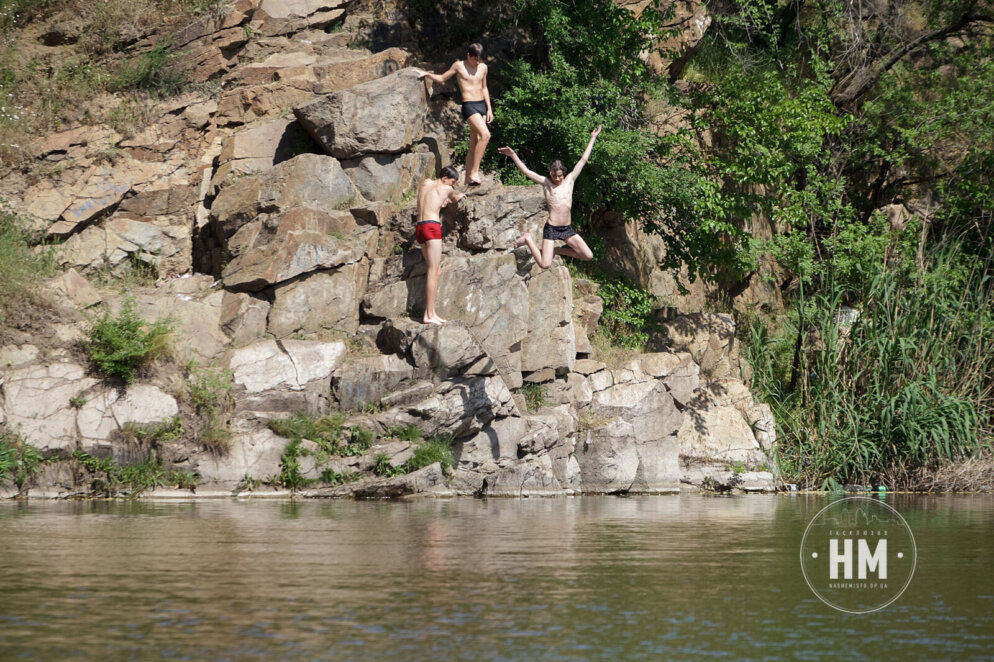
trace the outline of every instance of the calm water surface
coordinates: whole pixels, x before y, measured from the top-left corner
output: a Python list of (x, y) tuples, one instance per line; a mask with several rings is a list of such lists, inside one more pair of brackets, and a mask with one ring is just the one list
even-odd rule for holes
[(818, 496), (707, 497), (683, 495), (661, 497), (397, 502), (58, 502), (0, 503), (0, 659), (86, 660), (461, 660), (866, 659), (994, 659), (994, 497), (887, 496), (913, 529), (918, 547), (917, 573), (904, 595), (885, 610), (867, 615), (838, 613), (818, 600), (805, 584), (797, 559), (804, 527), (830, 499)]

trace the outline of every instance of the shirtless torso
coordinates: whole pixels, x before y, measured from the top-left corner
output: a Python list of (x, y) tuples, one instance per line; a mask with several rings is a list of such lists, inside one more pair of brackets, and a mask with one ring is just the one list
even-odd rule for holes
[(562, 226), (570, 225), (572, 201), (575, 178), (572, 172), (563, 178), (558, 185), (554, 184), (550, 177), (543, 177), (542, 186), (549, 210), (549, 225)]
[(463, 60), (458, 60), (452, 66), (455, 71), (458, 85), (463, 102), (478, 101), (485, 101), (485, 93), (486, 77), (488, 68), (486, 64), (480, 63), (477, 66), (473, 67)]
[(437, 180), (425, 179), (419, 188), (417, 201), (418, 215), (418, 222), (433, 220), (439, 220), (442, 208), (452, 199), (456, 200), (462, 197), (462, 194), (454, 194), (454, 185), (446, 184), (442, 179)]

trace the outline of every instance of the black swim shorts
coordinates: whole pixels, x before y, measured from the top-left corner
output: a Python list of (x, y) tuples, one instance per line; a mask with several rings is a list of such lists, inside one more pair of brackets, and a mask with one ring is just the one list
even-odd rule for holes
[(467, 120), (474, 114), (478, 113), (486, 117), (487, 109), (486, 101), (482, 100), (480, 101), (475, 101), (463, 102), (461, 111), (463, 119)]
[(543, 239), (547, 239), (555, 241), (564, 241), (573, 236), (578, 234), (572, 227), (571, 225), (561, 226), (556, 226), (546, 223), (543, 229)]

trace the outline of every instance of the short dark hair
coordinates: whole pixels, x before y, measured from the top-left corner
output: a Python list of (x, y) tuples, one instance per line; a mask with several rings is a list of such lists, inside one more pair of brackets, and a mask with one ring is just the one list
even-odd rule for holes
[(557, 159), (549, 165), (549, 172), (559, 171), (564, 173), (568, 172), (564, 164), (561, 160)]
[(451, 166), (446, 166), (441, 169), (440, 174), (440, 178), (448, 178), (458, 180), (459, 178), (458, 172)]
[(479, 43), (471, 43), (467, 48), (467, 54), (478, 58), (482, 57), (483, 53), (483, 46)]

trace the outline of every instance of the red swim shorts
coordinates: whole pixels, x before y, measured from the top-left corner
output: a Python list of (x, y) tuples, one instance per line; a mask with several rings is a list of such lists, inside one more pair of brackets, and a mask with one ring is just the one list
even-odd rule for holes
[(439, 240), (442, 238), (441, 229), (441, 225), (439, 221), (430, 220), (426, 221), (418, 222), (416, 226), (416, 239), (419, 244), (423, 244), (430, 240)]

